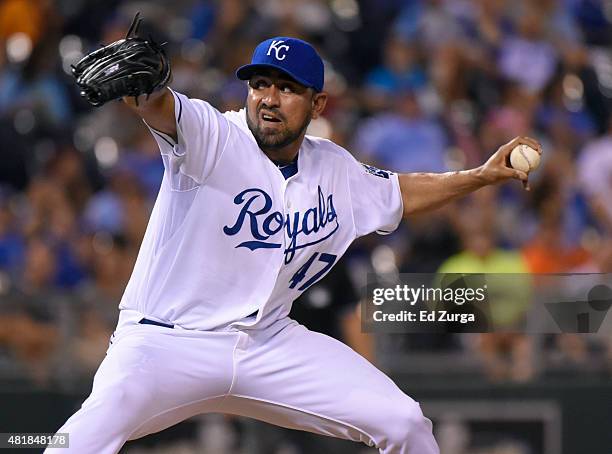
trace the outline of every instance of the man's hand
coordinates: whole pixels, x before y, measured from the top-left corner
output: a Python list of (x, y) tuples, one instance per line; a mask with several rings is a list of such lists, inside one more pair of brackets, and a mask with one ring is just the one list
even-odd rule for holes
[(476, 169), (478, 175), (486, 185), (495, 184), (505, 181), (512, 178), (522, 180), (524, 189), (530, 190), (528, 182), (528, 174), (522, 171), (514, 169), (509, 165), (509, 157), (512, 150), (517, 146), (523, 144), (535, 149), (541, 156), (542, 148), (538, 141), (528, 137), (520, 136), (513, 139), (509, 142), (503, 145), (481, 166)]
[(517, 179), (522, 180), (525, 189), (529, 190), (527, 173), (509, 167), (509, 156), (512, 150), (518, 145), (523, 144), (533, 148), (541, 154), (542, 150), (541, 146), (536, 140), (526, 137), (518, 137), (502, 146), (482, 165), (476, 168), (468, 170), (438, 174), (434, 173), (412, 173), (399, 175), (399, 182), (403, 200), (404, 216), (416, 214), (436, 209), (453, 200), (462, 197), (487, 185), (496, 184), (511, 179)]

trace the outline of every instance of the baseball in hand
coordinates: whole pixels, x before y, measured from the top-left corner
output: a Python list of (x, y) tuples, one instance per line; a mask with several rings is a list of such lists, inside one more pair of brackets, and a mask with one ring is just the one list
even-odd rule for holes
[(537, 169), (540, 163), (540, 154), (534, 149), (524, 144), (519, 144), (510, 152), (510, 163), (512, 168), (528, 173), (533, 170)]

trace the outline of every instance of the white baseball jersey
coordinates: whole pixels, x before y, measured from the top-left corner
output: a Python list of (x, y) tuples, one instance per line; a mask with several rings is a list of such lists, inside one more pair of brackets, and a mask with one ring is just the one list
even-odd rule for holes
[[(246, 125), (245, 111), (222, 114), (205, 102), (174, 93), (179, 142), (153, 130), (163, 156), (165, 174), (130, 282), (122, 299), (120, 321), (94, 379), (91, 395), (57, 432), (70, 434), (70, 448), (48, 449), (44, 452), (117, 454), (124, 443), (164, 429), (195, 415), (216, 412), (255, 418), (284, 427), (299, 429), (376, 446), (381, 454), (439, 454), (430, 423), (417, 404), (378, 369), (341, 342), (309, 330), (286, 317), (295, 298), (327, 272), (355, 238), (375, 230), (390, 231), (398, 225), (403, 210), (397, 175), (357, 163), (347, 151), (327, 140), (307, 136), (298, 154), (297, 172), (287, 178), (259, 148)], [(172, 328), (141, 323), (143, 317), (176, 325)]]
[[(326, 274), (355, 238), (376, 231), (389, 233), (400, 223), (403, 208), (397, 174), (360, 164), (344, 149), (328, 140), (307, 136), (299, 150), (296, 174), (286, 179), (278, 168), (258, 146), (246, 123), (246, 111), (221, 113), (207, 103), (174, 92), (178, 143), (165, 134), (151, 129), (161, 151), (165, 167), (164, 177), (133, 272), (119, 308), (188, 329), (210, 330), (230, 325), (267, 325), (289, 313), (293, 301), (307, 288)], [(246, 318), (256, 312), (258, 317)]]

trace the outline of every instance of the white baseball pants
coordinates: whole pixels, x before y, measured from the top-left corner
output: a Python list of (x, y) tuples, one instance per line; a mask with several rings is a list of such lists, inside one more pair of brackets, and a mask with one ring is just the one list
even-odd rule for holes
[(133, 323), (118, 328), (106, 356), (95, 375), (92, 392), (80, 408), (57, 432), (69, 433), (69, 449), (48, 449), (44, 452), (87, 454), (116, 454), (126, 442), (164, 429), (197, 414), (215, 412), (246, 416), (277, 425), (360, 442), (376, 447), (384, 454), (438, 454), (439, 450), (432, 434), (432, 424), (423, 414), (418, 404), (404, 393), (385, 375), (347, 346), (327, 336), (313, 332), (287, 317), (264, 329), (212, 331), (204, 332)]

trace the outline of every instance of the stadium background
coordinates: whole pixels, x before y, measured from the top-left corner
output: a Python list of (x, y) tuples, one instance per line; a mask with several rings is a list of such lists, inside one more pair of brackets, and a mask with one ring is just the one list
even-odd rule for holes
[[(612, 2), (607, 0), (344, 0), (172, 1), (1, 0), (0, 9), (0, 432), (54, 431), (72, 413), (87, 394), (117, 318), (116, 307), (130, 273), (164, 169), (155, 144), (142, 123), (118, 101), (93, 110), (80, 99), (69, 73), (69, 65), (97, 46), (123, 37), (136, 10), (143, 13), (146, 30), (165, 45), (173, 63), (173, 89), (207, 100), (221, 110), (241, 108), (247, 89), (233, 75), (234, 68), (248, 61), (257, 41), (275, 35), (297, 36), (312, 41), (326, 59), (326, 89), (332, 95), (324, 119), (311, 125), (311, 133), (332, 138), (364, 162), (397, 171), (443, 171), (476, 166), (501, 144), (518, 134), (532, 134), (542, 142), (546, 154), (527, 194), (517, 182), (479, 192), (444, 209), (407, 221), (390, 237), (368, 236), (352, 246), (340, 269), (298, 303), (299, 318), (309, 325), (343, 339), (390, 374), (406, 392), (422, 402), (425, 412), (433, 418), (443, 454), (610, 454), (612, 450), (612, 341), (608, 335), (361, 335), (356, 308), (367, 272), (432, 272), (436, 270), (475, 272), (612, 272), (612, 103)], [(125, 447), (123, 453), (363, 453), (372, 451), (355, 444), (290, 433), (240, 419), (205, 416)]]

